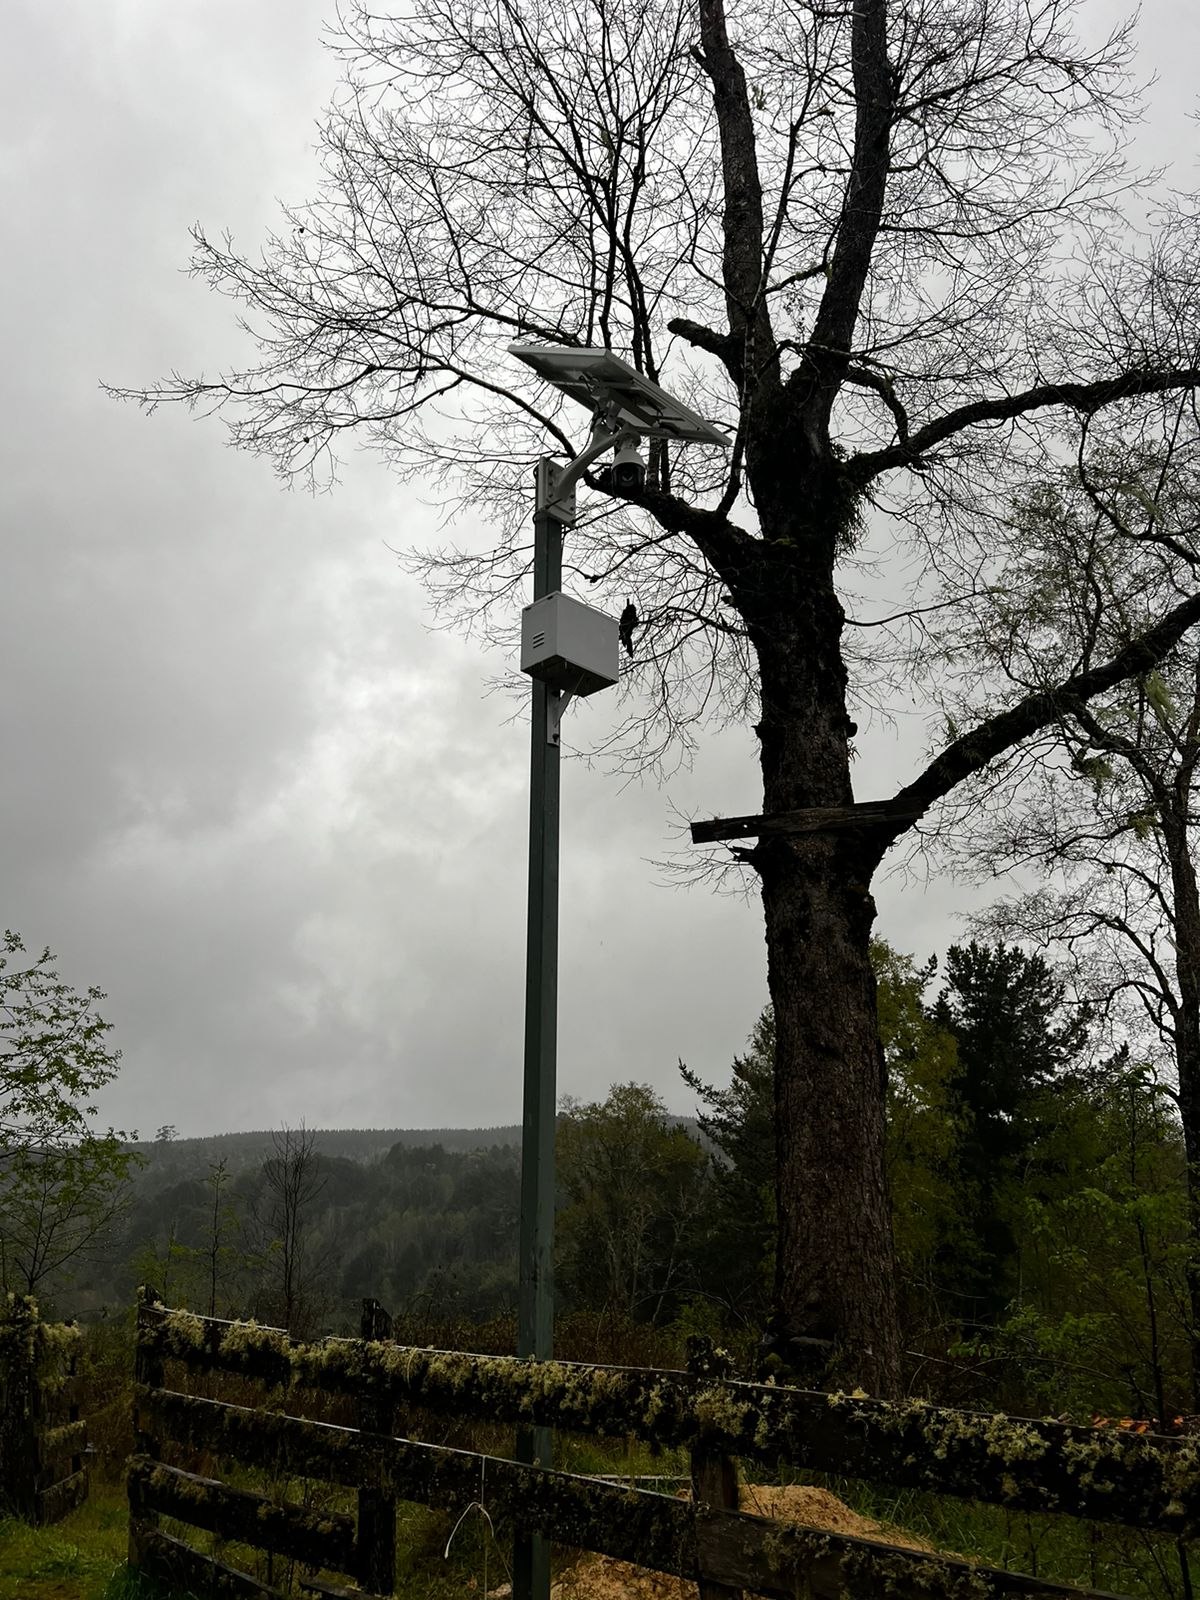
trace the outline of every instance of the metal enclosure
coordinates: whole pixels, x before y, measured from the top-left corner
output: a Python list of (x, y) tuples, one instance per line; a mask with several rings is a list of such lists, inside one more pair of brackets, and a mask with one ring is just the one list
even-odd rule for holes
[(619, 675), (619, 641), (617, 620), (555, 590), (522, 610), (521, 670), (554, 689), (585, 697), (617, 683)]

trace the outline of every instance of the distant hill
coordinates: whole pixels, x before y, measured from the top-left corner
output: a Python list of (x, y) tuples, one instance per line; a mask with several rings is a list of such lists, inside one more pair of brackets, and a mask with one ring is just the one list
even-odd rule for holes
[[(441, 1146), (445, 1151), (459, 1153), (488, 1148), (519, 1145), (521, 1133), (519, 1124), (479, 1129), (311, 1129), (319, 1154), (364, 1163), (379, 1159), (398, 1144), (407, 1147)], [(257, 1130), (199, 1137), (137, 1142), (131, 1147), (147, 1158), (151, 1167), (170, 1168), (174, 1175), (204, 1175), (210, 1165), (225, 1160), (231, 1174), (259, 1165), (274, 1152), (274, 1140), (277, 1130)]]
[[(352, 1330), (362, 1296), (372, 1296), (392, 1308), (424, 1306), (429, 1313), (478, 1321), (511, 1311), (515, 1304), (520, 1203), (520, 1126), (513, 1124), (488, 1128), (366, 1129), (310, 1129), (316, 1155), (305, 1213), (304, 1254), (310, 1290), (330, 1326)], [(268, 1129), (192, 1138), (162, 1138), (134, 1145), (144, 1162), (133, 1174), (129, 1209), (64, 1289), (58, 1303), (64, 1315), (97, 1316), (131, 1305), (135, 1284), (149, 1282), (172, 1303), (200, 1305), (212, 1293), (229, 1314), (277, 1317), (275, 1263), (279, 1225), (263, 1164), (278, 1151), (279, 1130)], [(225, 1176), (214, 1184), (218, 1163)]]

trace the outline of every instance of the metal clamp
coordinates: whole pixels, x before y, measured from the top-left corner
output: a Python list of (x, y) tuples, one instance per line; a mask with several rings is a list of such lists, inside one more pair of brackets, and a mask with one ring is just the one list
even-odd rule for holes
[(619, 446), (626, 441), (636, 442), (640, 435), (627, 427), (618, 428), (598, 417), (588, 446), (564, 468), (546, 457), (539, 461), (536, 470), (536, 513), (552, 516), (565, 524), (573, 524), (576, 518), (575, 486), (587, 467), (608, 449)]

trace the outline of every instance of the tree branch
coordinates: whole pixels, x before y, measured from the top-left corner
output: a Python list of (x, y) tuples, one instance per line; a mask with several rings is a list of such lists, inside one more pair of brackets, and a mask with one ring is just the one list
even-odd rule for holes
[(1057, 406), (1070, 408), (1088, 414), (1123, 399), (1180, 389), (1200, 387), (1200, 368), (1192, 367), (1154, 372), (1142, 368), (1091, 383), (1067, 382), (1039, 385), (1016, 394), (971, 402), (922, 427), (892, 447), (856, 455), (846, 464), (846, 477), (860, 489), (882, 473), (896, 467), (916, 465), (923, 454), (962, 431), (986, 423), (1013, 419), (1035, 410)]
[(909, 420), (906, 410), (896, 395), (893, 384), (880, 374), (863, 367), (849, 366), (844, 373), (845, 381), (857, 386), (869, 389), (881, 397), (895, 419), (898, 442), (901, 447), (907, 446), (909, 439)]
[[(683, 535), (690, 539), (723, 581), (728, 583), (738, 570), (757, 541), (751, 535), (720, 512), (697, 507), (678, 497), (648, 488), (639, 491), (617, 492), (608, 487), (605, 491), (615, 498), (647, 510), (667, 532)], [(601, 487), (594, 479), (588, 480), (595, 487)]]
[(699, 0), (702, 51), (695, 54), (712, 84), (720, 143), (725, 204), (723, 222), (723, 277), (730, 332), (730, 356), (726, 363), (741, 394), (765, 381), (774, 389), (780, 382), (779, 360), (767, 308), (763, 279), (764, 210), (754, 128), (744, 72), (729, 41), (723, 0)]
[[(944, 749), (915, 781), (899, 790), (886, 805), (919, 816), (969, 776), (983, 769), (994, 759), (1067, 713), (1076, 713), (1090, 699), (1126, 679), (1152, 670), (1190, 628), (1200, 621), (1200, 594), (1196, 594), (1175, 608), (1155, 626), (1123, 648), (1106, 663), (1076, 674), (1055, 688), (1029, 694), (1010, 709), (991, 718)], [(913, 824), (903, 821), (890, 832), (889, 843)]]
[(820, 376), (813, 396), (818, 419), (824, 424), (845, 370), (882, 215), (890, 167), (890, 135), (894, 96), (892, 74), (887, 51), (887, 0), (860, 0), (853, 10), (851, 57), (856, 113), (853, 157), (828, 277), (809, 342), (810, 375), (814, 366)]
[(681, 337), (694, 346), (718, 357), (736, 381), (737, 375), (737, 343), (729, 334), (723, 334), (685, 318), (673, 318), (667, 322), (668, 331)]

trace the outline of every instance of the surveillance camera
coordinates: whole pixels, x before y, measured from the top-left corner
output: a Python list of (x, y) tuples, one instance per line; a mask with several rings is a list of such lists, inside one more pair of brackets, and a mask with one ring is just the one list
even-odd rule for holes
[(623, 444), (615, 451), (612, 480), (614, 489), (624, 492), (639, 491), (644, 488), (646, 477), (646, 466), (635, 442), (630, 441)]

